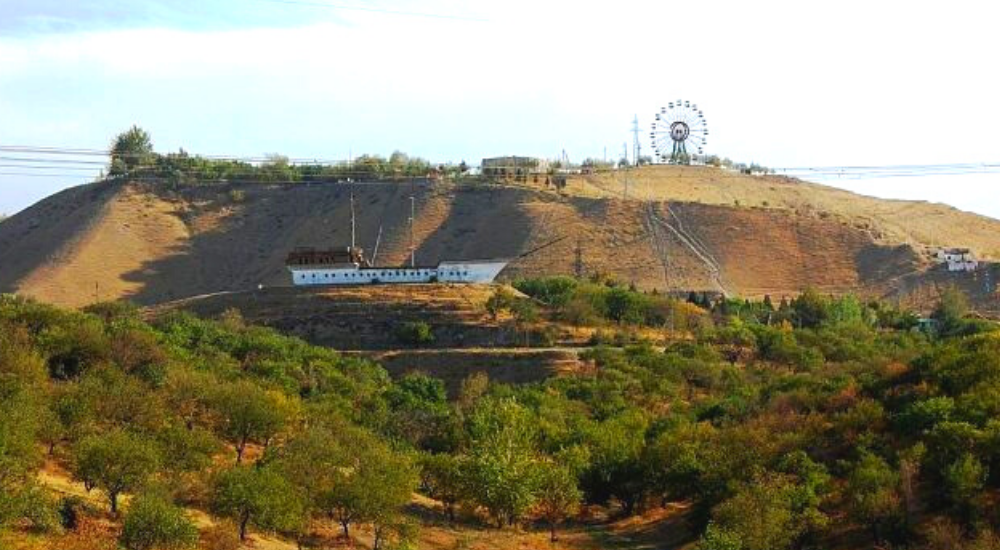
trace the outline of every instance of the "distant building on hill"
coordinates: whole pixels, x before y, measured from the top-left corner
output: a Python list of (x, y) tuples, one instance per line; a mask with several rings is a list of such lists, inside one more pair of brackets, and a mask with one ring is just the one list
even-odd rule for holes
[(522, 176), (532, 174), (539, 174), (546, 173), (549, 167), (548, 161), (532, 157), (514, 156), (502, 156), (504, 157), (483, 158), (481, 164), (482, 174), (488, 176)]
[(943, 248), (938, 251), (936, 257), (939, 263), (946, 264), (949, 272), (972, 272), (979, 268), (979, 262), (969, 248)]

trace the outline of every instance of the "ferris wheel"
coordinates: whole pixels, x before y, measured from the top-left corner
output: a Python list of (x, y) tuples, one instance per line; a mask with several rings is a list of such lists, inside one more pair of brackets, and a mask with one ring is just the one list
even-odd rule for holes
[(659, 161), (674, 164), (689, 164), (691, 155), (696, 154), (700, 155), (704, 153), (704, 147), (707, 142), (708, 130), (706, 121), (702, 112), (696, 105), (688, 101), (678, 100), (662, 108), (655, 116), (650, 136), (653, 143), (653, 148)]

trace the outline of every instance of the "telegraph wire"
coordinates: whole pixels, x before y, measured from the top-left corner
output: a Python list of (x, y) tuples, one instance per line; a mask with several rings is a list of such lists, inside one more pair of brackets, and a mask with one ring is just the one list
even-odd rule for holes
[[(766, 174), (827, 182), (839, 180), (875, 180), (889, 178), (940, 176), (957, 176), (1000, 173), (1000, 162), (928, 164), (865, 165), (768, 168)], [(93, 171), (95, 175), (109, 165), (111, 151), (99, 149), (20, 145), (0, 145), (0, 168), (41, 171), (60, 169), (64, 171)], [(336, 177), (370, 176), (372, 171), (352, 166), (352, 162), (340, 159), (294, 158), (283, 157), (294, 167), (337, 168), (335, 174), (302, 174), (302, 180), (329, 180)], [(181, 152), (165, 154), (182, 163), (186, 158), (195, 163), (200, 160), (242, 163), (255, 166), (273, 161), (274, 156), (202, 155)], [(174, 167), (174, 174), (187, 177), (216, 176), (220, 172), (212, 167)], [(727, 170), (711, 177), (718, 179), (748, 178), (756, 175)], [(581, 174), (618, 173), (612, 168), (593, 168)], [(682, 178), (685, 166), (679, 166)], [(5, 176), (22, 175), (3, 172)], [(700, 165), (693, 165), (691, 169), (701, 169)], [(123, 155), (127, 158), (141, 155)], [(429, 163), (434, 167), (440, 163)]]

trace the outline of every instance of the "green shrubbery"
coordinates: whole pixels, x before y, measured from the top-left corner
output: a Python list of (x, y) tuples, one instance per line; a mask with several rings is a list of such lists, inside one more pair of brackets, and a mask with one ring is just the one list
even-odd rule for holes
[(578, 326), (600, 326), (604, 324), (612, 324), (624, 326), (643, 326), (681, 330), (693, 330), (703, 327), (708, 321), (704, 311), (675, 298), (641, 292), (610, 281), (601, 282), (580, 280), (567, 277), (551, 277), (515, 281), (514, 286), (520, 291), (550, 307), (558, 319)]
[[(176, 153), (155, 153), (150, 135), (139, 127), (134, 126), (114, 139), (111, 150), (111, 160), (108, 170), (109, 178), (159, 182), (174, 186), (192, 186), (231, 183), (288, 184), (350, 181), (380, 181), (413, 178), (426, 178), (436, 170), (450, 176), (461, 176), (468, 168), (463, 164), (434, 167), (426, 160), (397, 151), (387, 158), (379, 155), (363, 155), (350, 161), (331, 164), (307, 164), (293, 163), (286, 157), (277, 154), (269, 155), (261, 162), (209, 158), (191, 155), (182, 149)], [(244, 199), (240, 191), (232, 191), (230, 197), (235, 203)]]
[(413, 346), (418, 346), (433, 343), (435, 340), (431, 326), (427, 323), (422, 321), (413, 321), (411, 322), (405, 322), (399, 325), (396, 331), (396, 337), (401, 343)]
[[(232, 535), (265, 528), (302, 541), (310, 522), (336, 522), (345, 534), (361, 523), (372, 526), (379, 545), (409, 541), (415, 535), (403, 508), (416, 488), (437, 499), (455, 521), (474, 514), (499, 527), (535, 519), (556, 527), (583, 500), (625, 515), (670, 501), (688, 501), (701, 548), (783, 549), (825, 547), (832, 532), (852, 527), (879, 544), (920, 544), (925, 520), (935, 517), (935, 535), (990, 541), (996, 524), (989, 505), (1000, 484), (1000, 335), (992, 324), (967, 325), (958, 310), (942, 305), (937, 335), (912, 330), (905, 314), (881, 305), (811, 294), (779, 304), (722, 299), (696, 305), (608, 284), (563, 280), (521, 282), (522, 291), (554, 305), (557, 316), (581, 311), (616, 329), (663, 325), (663, 311), (690, 314), (696, 325), (689, 338), (658, 349), (642, 342), (617, 348), (598, 346), (580, 355), (589, 371), (519, 386), (489, 384), (483, 376), (469, 377), (451, 402), (442, 381), (415, 373), (393, 381), (380, 366), (247, 324), (231, 313), (217, 322), (174, 313), (147, 324), (132, 308), (104, 304), (74, 313), (7, 296), (0, 298), (0, 524), (73, 529), (79, 515), (92, 513), (66, 502), (59, 508), (33, 482), (47, 450), (114, 507), (123, 492), (141, 495), (124, 509), (122, 543), (130, 548), (182, 546), (192, 539), (178, 499), (232, 521)], [(530, 328), (534, 301), (500, 296), (494, 305)], [(181, 480), (172, 494), (156, 489), (165, 480)]]

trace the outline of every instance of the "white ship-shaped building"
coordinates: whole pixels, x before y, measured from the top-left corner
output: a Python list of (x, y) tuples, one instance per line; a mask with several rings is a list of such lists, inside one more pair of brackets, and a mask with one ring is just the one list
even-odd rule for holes
[(418, 283), (491, 283), (510, 261), (505, 259), (459, 261), (443, 261), (434, 266), (411, 266), (373, 267), (365, 260), (363, 250), (356, 247), (320, 250), (312, 248), (297, 248), (287, 256), (286, 265), (292, 276), (292, 281), (295, 286)]
[[(500, 272), (510, 263), (511, 259), (498, 259), (455, 261), (441, 261), (435, 266), (417, 266), (415, 256), (414, 227), (415, 212), (414, 197), (410, 196), (410, 266), (377, 267), (365, 258), (364, 251), (355, 245), (355, 221), (354, 198), (353, 192), (350, 197), (351, 225), (351, 246), (330, 249), (296, 248), (286, 257), (286, 266), (292, 276), (292, 282), (294, 286), (426, 283), (492, 283)], [(377, 257), (379, 240), (375, 246), (375, 256)]]

